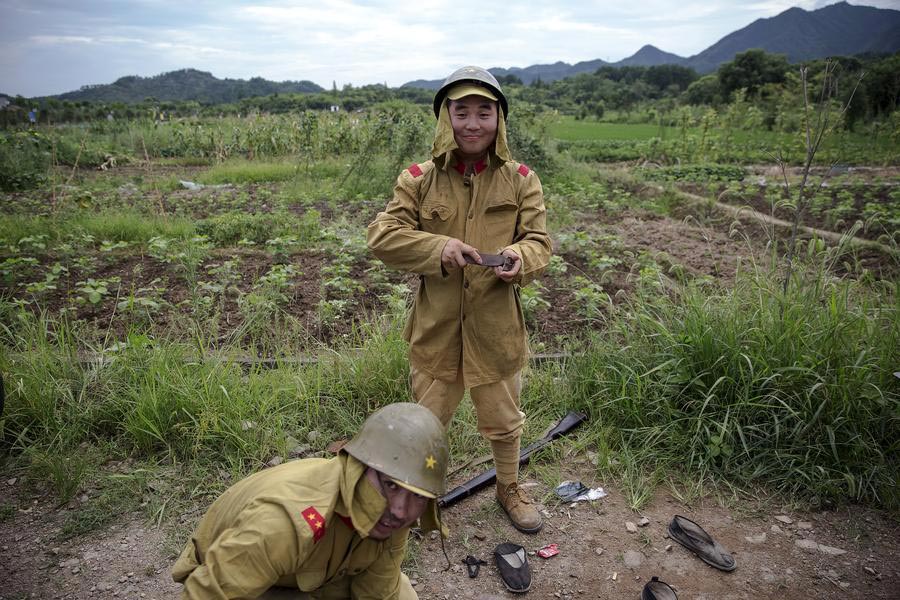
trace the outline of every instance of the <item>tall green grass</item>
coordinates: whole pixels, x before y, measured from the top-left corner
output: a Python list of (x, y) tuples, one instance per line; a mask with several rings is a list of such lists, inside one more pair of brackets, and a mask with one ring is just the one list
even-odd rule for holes
[[(896, 483), (900, 474), (900, 390), (893, 374), (900, 362), (900, 326), (897, 283), (871, 286), (822, 274), (798, 275), (785, 296), (772, 273), (748, 272), (738, 277), (733, 291), (690, 285), (672, 297), (645, 290), (608, 318), (607, 329), (586, 343), (583, 352), (565, 362), (533, 367), (527, 375), (522, 405), (529, 415), (526, 442), (570, 408), (587, 410), (591, 420), (576, 439), (580, 449), (594, 450), (603, 474), (617, 477), (634, 507), (646, 501), (649, 487), (665, 472), (693, 481), (716, 479), (738, 486), (757, 486), (824, 503), (857, 500), (888, 506), (898, 506)], [(323, 350), (314, 364), (287, 361), (272, 368), (253, 367), (198, 354), (197, 347), (133, 334), (101, 361), (84, 361), (83, 338), (69, 324), (3, 305), (0, 335), (0, 363), (8, 392), (0, 442), (16, 460), (33, 459), (32, 468), (43, 474), (64, 472), (64, 457), (83, 454), (83, 446), (100, 446), (147, 461), (210, 465), (239, 475), (254, 470), (315, 430), (319, 450), (330, 440), (350, 437), (369, 413), (385, 403), (408, 400), (406, 351), (398, 318), (373, 322), (356, 332), (345, 346)], [(452, 452), (458, 464), (483, 451), (469, 404), (465, 402), (451, 431)], [(54, 485), (61, 495), (71, 495), (78, 484), (58, 477)], [(78, 481), (91, 476), (79, 461)]]
[(194, 224), (186, 218), (144, 214), (134, 210), (118, 209), (96, 213), (88, 211), (77, 211), (69, 213), (44, 216), (7, 215), (0, 219), (0, 239), (12, 243), (26, 237), (38, 235), (47, 235), (52, 242), (85, 235), (91, 236), (98, 241), (106, 240), (114, 242), (145, 243), (157, 236), (180, 239), (190, 238), (194, 233)]
[(226, 163), (219, 164), (212, 167), (199, 176), (199, 181), (206, 184), (243, 184), (285, 181), (293, 179), (298, 174), (298, 166), (294, 164), (281, 162), (274, 163), (270, 162), (255, 162), (244, 160), (233, 160)]
[(210, 460), (243, 465), (248, 471), (259, 467), (275, 454), (286, 452), (287, 439), (317, 429), (323, 441), (352, 435), (371, 410), (406, 397), (406, 357), (398, 323), (373, 324), (353, 338), (354, 347), (325, 351), (317, 362), (299, 365), (288, 362), (275, 368), (254, 367), (247, 369), (227, 359), (199, 355), (196, 347), (132, 334), (112, 351), (82, 346), (68, 322), (28, 314), (5, 304), (3, 321), (12, 324), (3, 329), (0, 362), (7, 386), (8, 400), (2, 423), (2, 444), (17, 453), (33, 447), (71, 453), (83, 443), (114, 443), (126, 452), (145, 457), (184, 460)]
[(900, 391), (893, 373), (900, 362), (900, 325), (897, 283), (872, 290), (854, 281), (835, 280), (826, 275), (798, 277), (785, 296), (769, 275), (745, 274), (730, 292), (690, 286), (675, 298), (640, 299), (612, 321), (610, 333), (595, 339), (584, 356), (573, 364), (568, 379), (574, 399), (592, 415), (593, 426), (610, 438), (605, 443), (632, 454), (650, 468), (673, 469), (698, 480), (714, 475), (740, 485), (761, 484), (776, 490), (822, 501), (865, 500), (892, 506), (898, 505), (897, 479), (900, 474)]

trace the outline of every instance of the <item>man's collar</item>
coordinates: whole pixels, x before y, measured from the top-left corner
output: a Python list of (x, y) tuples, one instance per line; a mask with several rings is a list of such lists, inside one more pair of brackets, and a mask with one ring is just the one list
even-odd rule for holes
[[(476, 175), (480, 173), (487, 168), (487, 161), (484, 159), (480, 159), (474, 163), (474, 171)], [(466, 170), (466, 164), (461, 161), (457, 160), (453, 166), (454, 169), (462, 175), (464, 175)]]

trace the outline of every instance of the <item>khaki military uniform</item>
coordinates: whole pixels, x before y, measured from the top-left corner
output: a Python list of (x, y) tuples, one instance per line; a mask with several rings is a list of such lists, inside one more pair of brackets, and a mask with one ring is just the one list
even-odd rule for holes
[[(368, 247), (389, 267), (420, 274), (420, 285), (403, 335), (410, 344), (411, 386), (414, 400), (430, 409), (447, 426), (468, 387), (477, 412), (479, 432), (491, 442), (499, 483), (506, 485), (517, 481), (519, 447), (525, 415), (519, 408), (520, 373), (527, 359), (527, 339), (518, 288), (539, 276), (548, 265), (552, 245), (546, 230), (546, 215), (541, 184), (537, 174), (524, 165), (511, 160), (506, 139), (505, 118), (499, 114), (496, 140), (485, 159), (473, 165), (470, 171), (453, 154), (456, 144), (446, 104), (440, 110), (430, 161), (412, 166), (399, 175), (392, 200), (368, 227)], [(521, 259), (520, 270), (512, 283), (503, 281), (489, 268), (472, 265), (446, 272), (441, 261), (442, 250), (452, 237), (487, 253), (515, 252)]]
[(202, 519), (172, 570), (173, 579), (184, 584), (182, 598), (200, 600), (262, 597), (271, 587), (292, 588), (299, 598), (330, 599), (416, 599), (416, 594), (399, 569), (406, 553), (408, 529), (397, 530), (383, 542), (366, 537), (385, 509), (386, 501), (364, 476), (366, 467), (353, 457), (342, 455), (332, 459), (310, 459), (292, 462), (260, 472), (237, 483), (216, 500)]
[[(524, 165), (495, 157), (476, 165), (474, 174), (464, 175), (464, 166), (450, 154), (406, 169), (397, 180), (393, 199), (368, 227), (368, 247), (389, 267), (420, 274), (420, 284), (404, 334), (410, 345), (410, 366), (439, 380), (455, 381), (460, 365), (465, 388), (494, 383), (518, 373), (526, 362), (526, 334), (518, 289), (540, 275), (550, 261), (551, 243), (546, 230), (546, 218), (541, 185), (537, 174)], [(486, 253), (496, 253), (509, 248), (523, 259), (517, 281), (511, 284), (498, 279), (492, 269), (473, 265), (446, 273), (441, 264), (441, 252), (450, 238), (456, 238)]]

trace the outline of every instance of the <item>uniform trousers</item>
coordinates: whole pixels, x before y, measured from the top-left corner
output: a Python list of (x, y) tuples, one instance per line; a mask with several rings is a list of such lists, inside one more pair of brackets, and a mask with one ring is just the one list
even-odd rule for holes
[[(506, 484), (512, 483), (518, 480), (518, 461), (521, 435), (526, 415), (520, 408), (521, 373), (518, 372), (502, 380), (469, 388), (470, 396), (476, 411), (479, 433), (491, 443), (499, 483)], [(454, 381), (434, 379), (430, 374), (413, 367), (410, 373), (410, 382), (413, 398), (417, 403), (430, 409), (447, 428), (465, 392), (461, 365)]]

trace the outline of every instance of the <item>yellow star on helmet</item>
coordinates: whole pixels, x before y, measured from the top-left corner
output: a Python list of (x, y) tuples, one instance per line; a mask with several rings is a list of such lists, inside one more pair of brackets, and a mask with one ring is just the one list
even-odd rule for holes
[(426, 467), (430, 469), (434, 469), (434, 467), (437, 462), (433, 456), (434, 455), (429, 455), (426, 459)]

